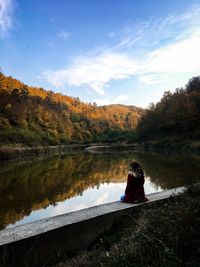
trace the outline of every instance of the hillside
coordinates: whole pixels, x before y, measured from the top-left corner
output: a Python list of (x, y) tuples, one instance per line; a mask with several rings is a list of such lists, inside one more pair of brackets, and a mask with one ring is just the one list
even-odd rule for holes
[(98, 107), (95, 103), (82, 103), (79, 98), (74, 98), (40, 88), (27, 86), (18, 80), (4, 75), (0, 72), (0, 144), (21, 144), (34, 145), (45, 144), (49, 145), (91, 142), (100, 142), (105, 141), (109, 142), (116, 141), (123, 141), (132, 140), (138, 120), (144, 112), (143, 108), (138, 108), (134, 106), (116, 105), (111, 105)]
[(156, 141), (158, 145), (158, 140), (161, 146), (164, 146), (172, 144), (178, 146), (183, 147), (183, 145), (190, 146), (196, 146), (196, 149), (200, 145), (199, 141), (200, 131), (200, 76), (191, 78), (185, 87), (176, 89), (174, 93), (169, 92), (165, 92), (161, 100), (156, 104), (152, 104), (150, 108), (146, 110), (145, 114), (142, 117), (138, 125), (138, 135), (140, 141)]

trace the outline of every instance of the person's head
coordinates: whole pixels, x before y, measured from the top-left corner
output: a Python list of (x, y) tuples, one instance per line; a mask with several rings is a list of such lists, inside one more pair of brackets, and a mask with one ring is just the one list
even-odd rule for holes
[(135, 173), (139, 175), (143, 175), (143, 172), (141, 167), (139, 163), (135, 162), (131, 162), (133, 163), (130, 163), (129, 167), (129, 171), (133, 173)]

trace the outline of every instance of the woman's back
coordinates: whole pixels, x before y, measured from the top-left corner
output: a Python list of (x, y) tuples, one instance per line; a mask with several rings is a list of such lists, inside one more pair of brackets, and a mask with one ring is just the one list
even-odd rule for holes
[(125, 191), (125, 195), (123, 201), (127, 202), (128, 203), (140, 202), (144, 202), (148, 200), (145, 196), (144, 189), (143, 184), (144, 186), (144, 174), (140, 166), (137, 162), (132, 162), (129, 166), (129, 172), (127, 180), (127, 185)]

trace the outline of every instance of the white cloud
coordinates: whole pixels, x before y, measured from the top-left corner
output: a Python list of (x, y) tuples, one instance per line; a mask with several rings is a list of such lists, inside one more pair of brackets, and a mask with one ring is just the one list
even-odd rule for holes
[(137, 63), (131, 58), (124, 54), (117, 53), (111, 52), (104, 52), (100, 54), (93, 56), (86, 56), (75, 59), (72, 65), (67, 68), (56, 71), (47, 71), (43, 73), (44, 77), (52, 84), (57, 87), (61, 87), (65, 85), (76, 86), (82, 86), (86, 85), (95, 92), (101, 95), (105, 95), (105, 88), (108, 87), (108, 83), (112, 80), (119, 80), (124, 79), (128, 77), (137, 71), (138, 67)]
[[(83, 56), (75, 58), (68, 67), (57, 70), (48, 70), (43, 73), (43, 77), (50, 83), (57, 87), (62, 87), (67, 85), (78, 87), (82, 86), (87, 87), (87, 91), (96, 93), (105, 96), (109, 88), (111, 81), (123, 80), (132, 77), (137, 77), (142, 84), (152, 85), (167, 84), (167, 80), (174, 80), (179, 79), (173, 75), (185, 74), (185, 77), (196, 75), (200, 70), (200, 19), (200, 7), (196, 6), (189, 11), (181, 14), (171, 15), (165, 18), (160, 18), (156, 19), (152, 18), (133, 27), (129, 26), (124, 27), (121, 33), (121, 38), (115, 46), (98, 49), (97, 47), (89, 53)], [(121, 94), (120, 96), (114, 96), (111, 100), (107, 97), (103, 99), (96, 99), (97, 104), (100, 105), (123, 102), (127, 98)], [(172, 88), (178, 83), (170, 84)], [(110, 33), (111, 37), (114, 34)], [(116, 94), (120, 94), (118, 91)]]
[[(45, 46), (49, 48), (53, 48), (57, 47), (57, 44), (56, 39), (58, 38), (49, 37), (50, 38), (45, 41)], [(63, 40), (66, 41), (68, 39), (71, 34), (70, 32), (64, 31), (60, 31), (57, 35), (57, 37), (58, 37)]]
[[(139, 80), (144, 83), (148, 85), (169, 83), (169, 79), (170, 80), (176, 81), (175, 75), (185, 75), (187, 81), (188, 78), (192, 76), (199, 75), (200, 71), (200, 49), (199, 51), (200, 43), (200, 28), (198, 31), (193, 33), (189, 36), (184, 39), (183, 38), (177, 39), (174, 43), (164, 46), (149, 53), (145, 60), (141, 62), (141, 70), (138, 74)], [(176, 86), (177, 82), (173, 84)]]
[(158, 81), (158, 77), (154, 74), (154, 75), (152, 74), (150, 75), (143, 75), (139, 77), (139, 80), (144, 83), (149, 85), (161, 83), (160, 78)]
[(5, 35), (10, 29), (12, 26), (12, 20), (13, 4), (12, 0), (0, 0), (0, 33), (1, 35)]
[(124, 95), (122, 94), (118, 96), (111, 99), (106, 98), (104, 99), (95, 99), (94, 102), (96, 102), (98, 106), (113, 104), (117, 103), (119, 104), (123, 102), (123, 101), (128, 99), (128, 95)]
[(129, 98), (128, 97), (127, 95), (120, 95), (114, 99), (114, 103), (119, 103)]
[(68, 39), (71, 34), (71, 32), (68, 32), (64, 30), (62, 32), (61, 30), (58, 34), (59, 37), (65, 41)]
[(166, 17), (154, 18), (152, 17), (148, 20), (137, 24), (131, 25), (125, 25), (122, 30), (120, 43), (115, 47), (123, 49), (133, 48), (137, 49), (136, 54), (139, 52), (143, 53), (145, 49), (146, 50), (154, 49), (160, 46), (164, 44), (162, 43), (169, 44), (173, 40), (183, 38), (183, 39), (190, 35), (197, 30), (200, 26), (200, 19), (199, 21), (200, 13), (200, 6), (194, 6), (186, 12), (178, 14), (172, 14)]
[(200, 30), (199, 33), (192, 34), (190, 37), (167, 46), (156, 50), (149, 54), (149, 59), (146, 65), (148, 71), (155, 73), (173, 73), (196, 72), (200, 71)]

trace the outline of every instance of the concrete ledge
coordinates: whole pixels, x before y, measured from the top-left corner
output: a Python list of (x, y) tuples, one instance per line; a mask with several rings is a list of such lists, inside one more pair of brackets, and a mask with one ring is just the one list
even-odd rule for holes
[[(136, 204), (126, 204), (118, 201), (93, 207), (78, 211), (53, 217), (52, 218), (44, 219), (31, 223), (0, 231), (0, 266), (44, 266), (48, 263), (52, 263), (58, 257), (62, 254), (71, 254), (78, 250), (87, 248), (103, 231), (107, 230), (111, 227), (115, 220), (124, 214), (133, 212), (134, 208), (144, 203)], [(149, 201), (146, 203), (149, 203), (168, 198), (173, 195), (184, 191), (186, 187), (180, 187), (178, 188), (164, 191), (148, 195)]]
[[(29, 238), (36, 235), (43, 234), (49, 231), (55, 230), (55, 229), (83, 221), (92, 219), (93, 218), (115, 212), (124, 211), (122, 210), (128, 211), (128, 209), (132, 209), (137, 206), (144, 204), (145, 203), (133, 204), (122, 203), (118, 201), (110, 203), (96, 206), (85, 209), (78, 211), (56, 216), (49, 218), (18, 226), (6, 230), (0, 231), (0, 246), (6, 244), (17, 241), (22, 239)], [(151, 194), (147, 196), (150, 202), (167, 198), (174, 194), (180, 193), (184, 191), (185, 187), (179, 187), (179, 188), (163, 191), (156, 193)]]

